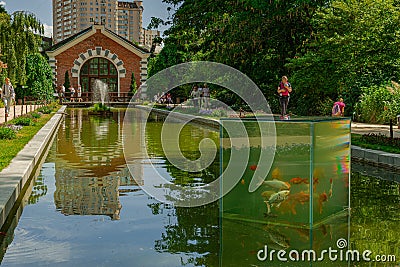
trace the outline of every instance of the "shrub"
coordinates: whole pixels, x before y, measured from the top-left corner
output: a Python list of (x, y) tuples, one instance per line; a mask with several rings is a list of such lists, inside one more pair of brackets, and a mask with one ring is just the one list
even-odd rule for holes
[(97, 112), (101, 112), (110, 111), (111, 109), (111, 108), (101, 103), (95, 103), (92, 109), (92, 111)]
[(0, 127), (0, 139), (12, 139), (16, 138), (16, 133), (12, 129), (5, 127)]
[(33, 124), (33, 122), (31, 118), (27, 117), (18, 117), (12, 121), (15, 125), (28, 126)]
[(33, 118), (37, 119), (41, 117), (41, 114), (34, 112), (32, 113), (31, 114), (32, 118)]
[(320, 99), (315, 107), (316, 111), (316, 114), (319, 114), (323, 116), (331, 116), (332, 114), (332, 108), (335, 101), (328, 97), (324, 99)]
[(21, 98), (24, 96), (32, 96), (41, 99), (45, 99), (49, 100), (53, 98), (53, 90), (52, 71), (50, 66), (46, 58), (39, 53), (35, 53), (27, 56), (26, 61), (26, 72), (27, 76), (26, 85), (28, 85), (24, 89), (22, 95), (17, 96)]
[(362, 141), (366, 143), (378, 145), (391, 146), (400, 147), (400, 138), (391, 138), (387, 136), (382, 134), (378, 134), (370, 133), (371, 134), (366, 134), (362, 135), (361, 140)]
[(212, 111), (211, 116), (214, 117), (227, 117), (227, 111), (223, 109), (216, 109)]
[(394, 94), (389, 91), (387, 85), (376, 86), (372, 86), (367, 88), (362, 88), (362, 94), (360, 100), (357, 104), (356, 108), (360, 121), (370, 123), (383, 123), (388, 122), (390, 118), (386, 117), (384, 113), (387, 108), (388, 104), (393, 102)]
[(42, 113), (45, 114), (49, 114), (51, 113), (53, 109), (51, 107), (47, 106), (43, 106), (43, 107), (37, 109), (37, 111)]

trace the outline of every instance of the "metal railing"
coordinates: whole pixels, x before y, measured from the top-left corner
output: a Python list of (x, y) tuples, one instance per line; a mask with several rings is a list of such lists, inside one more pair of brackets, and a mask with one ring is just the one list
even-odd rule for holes
[[(82, 92), (80, 97), (76, 94), (78, 93), (71, 94), (70, 92), (66, 92), (64, 96), (59, 96), (59, 99), (61, 103), (66, 101), (73, 102), (78, 102), (76, 103), (83, 102), (88, 103), (100, 102), (100, 97), (95, 97), (93, 92)], [(133, 96), (133, 94), (129, 92), (117, 93), (119, 92), (108, 92), (106, 97), (105, 98), (105, 102), (108, 103), (113, 103), (118, 102), (125, 103), (130, 102), (130, 101)]]

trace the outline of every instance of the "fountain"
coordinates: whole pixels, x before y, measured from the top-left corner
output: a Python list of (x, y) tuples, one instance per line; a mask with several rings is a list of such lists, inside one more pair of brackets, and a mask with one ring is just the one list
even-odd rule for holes
[(109, 102), (108, 91), (108, 85), (100, 80), (98, 79), (96, 79), (93, 83), (93, 98), (94, 102), (99, 102), (104, 106), (105, 101)]
[(104, 102), (109, 102), (108, 88), (107, 84), (98, 79), (96, 79), (93, 83), (93, 101), (96, 102), (93, 107), (92, 109), (92, 113), (100, 113), (102, 114), (110, 112), (110, 107), (106, 106)]

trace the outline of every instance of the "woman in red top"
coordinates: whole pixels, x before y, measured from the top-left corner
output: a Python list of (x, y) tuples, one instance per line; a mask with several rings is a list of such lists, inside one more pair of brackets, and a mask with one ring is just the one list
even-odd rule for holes
[(281, 112), (281, 119), (286, 119), (288, 118), (286, 114), (288, 104), (289, 100), (290, 93), (292, 92), (292, 88), (288, 80), (287, 76), (282, 76), (282, 79), (280, 83), (279, 84), (277, 92), (278, 92), (280, 100)]

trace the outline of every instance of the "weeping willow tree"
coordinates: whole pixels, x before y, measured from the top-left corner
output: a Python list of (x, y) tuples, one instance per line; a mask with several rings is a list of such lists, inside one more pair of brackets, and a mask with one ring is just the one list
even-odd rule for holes
[(33, 13), (19, 11), (12, 14), (4, 13), (0, 13), (0, 40), (1, 60), (8, 64), (8, 68), (1, 72), (2, 80), (4, 80), (5, 76), (8, 76), (15, 85), (25, 85), (27, 80), (26, 65), (26, 60), (28, 55), (34, 53), (39, 52), (39, 47), (41, 43), (40, 35), (44, 33), (44, 27)]

